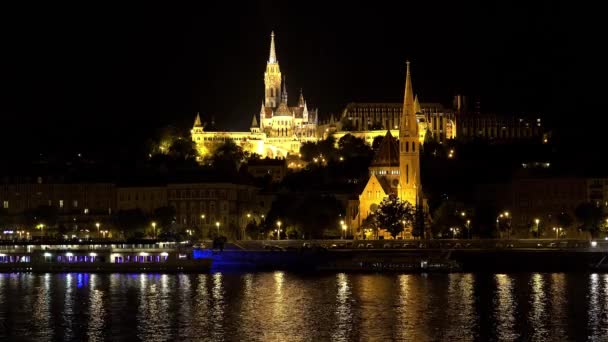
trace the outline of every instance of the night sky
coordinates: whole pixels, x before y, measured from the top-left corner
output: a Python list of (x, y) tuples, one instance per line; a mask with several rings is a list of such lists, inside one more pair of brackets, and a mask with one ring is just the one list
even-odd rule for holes
[(455, 93), (480, 96), (483, 111), (526, 113), (539, 112), (558, 126), (575, 106), (576, 99), (567, 96), (576, 85), (571, 81), (577, 67), (578, 52), (572, 44), (579, 39), (572, 29), (572, 9), (561, 3), (534, 4), (502, 2), (495, 4), (421, 4), (426, 2), (376, 2), (373, 7), (331, 2), (253, 1), (243, 2), (202, 3), (197, 7), (168, 7), (145, 4), (122, 6), (63, 5), (56, 3), (42, 7), (3, 8), (0, 20), (2, 35), (2, 63), (0, 109), (1, 139), (15, 150), (76, 151), (110, 150), (130, 146), (152, 136), (156, 129), (166, 125), (191, 126), (196, 110), (207, 120), (214, 114), (219, 127), (236, 130), (248, 127), (253, 114), (258, 112), (263, 93), (263, 74), (268, 56), (270, 30), (275, 30), (278, 57), (282, 72), (286, 75), (291, 102), (295, 102), (299, 89), (303, 88), (309, 107), (318, 107), (322, 117), (340, 113), (345, 104), (351, 101), (402, 101), (405, 59), (412, 60), (414, 90), (424, 102), (438, 101), (449, 105)]

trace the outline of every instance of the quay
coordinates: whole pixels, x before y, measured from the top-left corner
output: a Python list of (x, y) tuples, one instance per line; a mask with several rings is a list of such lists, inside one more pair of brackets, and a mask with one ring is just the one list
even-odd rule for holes
[(608, 241), (560, 240), (561, 241), (527, 239), (521, 240), (361, 240), (279, 240), (239, 241), (229, 245), (221, 252), (208, 249), (196, 249), (195, 256), (213, 259), (213, 270), (279, 270), (304, 271), (373, 272), (516, 272), (521, 271), (544, 272), (577, 272), (608, 271)]

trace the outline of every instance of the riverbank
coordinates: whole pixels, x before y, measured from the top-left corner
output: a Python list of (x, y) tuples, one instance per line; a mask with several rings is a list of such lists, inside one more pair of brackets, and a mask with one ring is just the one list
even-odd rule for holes
[(213, 259), (213, 270), (279, 270), (302, 271), (321, 271), (326, 270), (347, 272), (352, 271), (432, 272), (518, 272), (522, 271), (553, 272), (606, 271), (603, 265), (608, 263), (608, 250), (590, 249), (565, 250), (503, 249), (469, 249), (455, 250), (433, 249), (395, 250), (319, 249), (315, 250), (300, 249), (296, 250), (260, 250), (254, 251), (232, 250), (219, 251), (203, 250), (195, 250), (194, 256)]

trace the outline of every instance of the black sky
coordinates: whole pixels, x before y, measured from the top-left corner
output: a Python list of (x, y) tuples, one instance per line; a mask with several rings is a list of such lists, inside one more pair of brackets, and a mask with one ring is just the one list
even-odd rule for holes
[(302, 87), (309, 106), (320, 108), (321, 116), (339, 112), (350, 101), (402, 101), (405, 59), (412, 60), (414, 89), (423, 102), (436, 101), (448, 104), (457, 92), (481, 96), (482, 109), (489, 111), (524, 113), (539, 112), (558, 123), (576, 106), (568, 94), (576, 85), (572, 80), (579, 54), (573, 43), (579, 39), (574, 32), (573, 9), (561, 2), (482, 3), (379, 2), (356, 5), (350, 2), (247, 1), (243, 2), (201, 3), (196, 7), (140, 4), (136, 5), (51, 4), (40, 7), (3, 8), (0, 20), (2, 61), (0, 111), (3, 143), (17, 150), (110, 150), (131, 145), (153, 135), (155, 129), (169, 124), (190, 126), (196, 110), (208, 119), (212, 114), (221, 127), (244, 130), (259, 109), (263, 92), (263, 73), (268, 55), (270, 30), (275, 30), (278, 57), (293, 102)]

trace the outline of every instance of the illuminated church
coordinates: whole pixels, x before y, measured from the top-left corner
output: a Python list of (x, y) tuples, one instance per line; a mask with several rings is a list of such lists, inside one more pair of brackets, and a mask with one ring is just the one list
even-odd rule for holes
[[(416, 117), (416, 108), (413, 92), (409, 61), (407, 65), (404, 100), (399, 123), (398, 139), (394, 138), (390, 130), (388, 130), (369, 168), (370, 177), (365, 187), (359, 196), (359, 208), (356, 226), (361, 228), (361, 223), (376, 210), (381, 201), (390, 194), (397, 195), (400, 199), (408, 202), (415, 207), (422, 205), (422, 192), (420, 174), (420, 151), (422, 144), (419, 134), (419, 124)], [(407, 227), (403, 234), (403, 238), (411, 238), (411, 227)], [(387, 233), (379, 233), (388, 237)]]
[(318, 110), (309, 110), (301, 90), (296, 106), (288, 106), (288, 95), (285, 78), (281, 72), (275, 49), (275, 36), (273, 31), (271, 34), (270, 51), (264, 76), (264, 96), (259, 113), (254, 115), (252, 121), (249, 132), (233, 132), (205, 131), (199, 115), (196, 116), (194, 126), (191, 131), (192, 139), (196, 143), (199, 153), (203, 156), (211, 151), (214, 147), (226, 140), (231, 139), (246, 151), (259, 154), (263, 157), (273, 158), (299, 154), (300, 145), (305, 141), (318, 141)]

